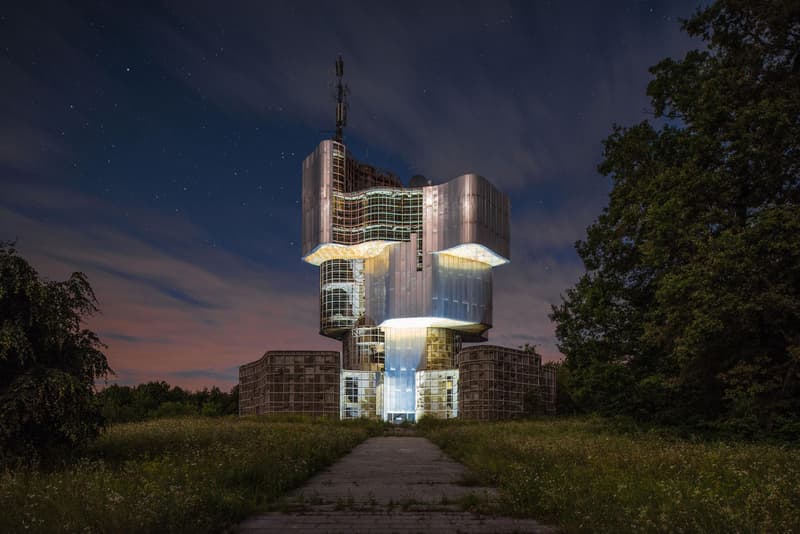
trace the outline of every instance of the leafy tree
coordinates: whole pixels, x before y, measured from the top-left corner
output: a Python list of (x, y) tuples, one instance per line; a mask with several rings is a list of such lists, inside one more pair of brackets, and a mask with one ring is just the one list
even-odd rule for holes
[(767, 430), (796, 433), (800, 428), (800, 2), (720, 0), (683, 22), (684, 31), (706, 42), (708, 49), (691, 51), (681, 60), (665, 59), (649, 70), (655, 77), (647, 87), (657, 124), (648, 121), (626, 128), (616, 126), (606, 141), (600, 172), (614, 180), (608, 205), (576, 247), (588, 271), (553, 310), (560, 350), (565, 353), (574, 400), (585, 409), (626, 414), (667, 423), (711, 424), (746, 433)]
[(224, 397), (222, 410), (224, 414), (239, 415), (239, 384), (233, 387), (228, 395)]
[(113, 384), (100, 391), (97, 396), (101, 407), (101, 412), (104, 418), (108, 422), (123, 422), (140, 420), (144, 417), (137, 412), (134, 402), (134, 392), (130, 387)]
[(17, 255), (12, 244), (0, 243), (0, 462), (22, 459), (44, 458), (56, 451), (72, 448), (96, 436), (104, 423), (94, 397), (94, 381), (111, 373), (102, 345), (95, 333), (81, 328), (82, 319), (97, 311), (96, 299), (84, 273), (73, 273), (67, 281), (59, 282), (41, 280), (29, 263)]
[(569, 370), (563, 361), (553, 361), (542, 365), (542, 369), (552, 369), (556, 378), (556, 395), (555, 404), (556, 414), (561, 415), (576, 415), (580, 411), (573, 398), (572, 387), (572, 382)]
[(187, 402), (167, 401), (158, 406), (152, 416), (156, 418), (165, 417), (176, 417), (197, 415), (197, 410), (195, 406)]
[(192, 415), (212, 416), (233, 415), (238, 414), (238, 385), (233, 388), (230, 393), (225, 393), (215, 386), (211, 390), (205, 389), (194, 393), (161, 381), (142, 384), (135, 386), (122, 386), (114, 384), (106, 388), (97, 395), (102, 408), (102, 412), (109, 423), (117, 423), (139, 421), (151, 418)]

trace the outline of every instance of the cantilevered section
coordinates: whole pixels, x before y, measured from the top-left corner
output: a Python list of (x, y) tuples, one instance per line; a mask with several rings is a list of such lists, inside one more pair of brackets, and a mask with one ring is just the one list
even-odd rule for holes
[[(510, 205), (508, 197), (477, 173), (464, 174), (436, 186), (423, 176), (414, 176), (405, 188), (396, 175), (358, 161), (348, 152), (343, 139), (347, 108), (341, 57), (336, 63), (337, 83), (336, 136), (320, 143), (302, 165), (302, 260), (320, 268), (320, 334), (342, 342), (342, 355), (334, 385), (329, 353), (267, 354), (263, 359), (241, 368), (241, 413), (269, 413), (293, 410), (303, 413), (331, 414), (330, 394), (337, 392), (336, 412), (341, 418), (378, 417), (392, 422), (413, 421), (425, 415), (447, 418), (464, 415), (477, 419), (514, 417), (525, 412), (524, 400), (533, 388), (542, 393), (541, 361), (518, 351), (490, 346), (483, 352), (470, 348), (461, 351), (462, 342), (486, 342), (492, 323), (492, 270), (510, 261)], [(553, 390), (545, 388), (548, 400), (554, 398)], [(465, 355), (457, 365), (457, 354)]]
[(421, 192), (417, 189), (403, 189), (399, 179), (392, 174), (358, 162), (348, 155), (344, 143), (326, 139), (303, 162), (302, 218), (302, 252), (304, 261), (316, 265), (331, 259), (361, 259), (375, 255), (392, 242), (407, 241), (411, 232), (421, 228)]
[(443, 184), (424, 188), (424, 239), (426, 252), (448, 254), (486, 263), (492, 266), (501, 265), (510, 261), (510, 225), (509, 221), (510, 205), (507, 195), (498, 191), (488, 180), (478, 174), (465, 174)]
[(436, 254), (449, 255), (454, 257), (461, 258), (486, 264), (492, 267), (503, 265), (510, 262), (509, 259), (498, 254), (489, 248), (480, 244), (471, 243), (459, 245), (433, 253)]
[(370, 241), (352, 245), (343, 245), (335, 243), (328, 243), (317, 245), (310, 253), (303, 257), (303, 261), (318, 266), (324, 262), (335, 259), (361, 259), (370, 258), (378, 255), (386, 249), (384, 248), (397, 243), (388, 241)]
[[(320, 268), (320, 334), (343, 341), (343, 368), (346, 373), (341, 406), (343, 418), (378, 412), (386, 420), (414, 420), (428, 409), (449, 417), (457, 414), (455, 363), (439, 369), (425, 369), (426, 340), (432, 331), (447, 332), (459, 341), (451, 346), (450, 361), (455, 362), (455, 347), (463, 341), (484, 341), (492, 323), (492, 268), (509, 262), (509, 199), (478, 174), (465, 174), (437, 186), (420, 177), (407, 189), (391, 174), (354, 160), (340, 140), (325, 140), (303, 162), (303, 260)], [(364, 405), (375, 399), (373, 408)], [(417, 386), (438, 391), (418, 390)]]
[(440, 185), (404, 188), (392, 174), (358, 162), (348, 155), (344, 143), (326, 139), (303, 162), (303, 207), (302, 252), (304, 261), (316, 265), (332, 259), (365, 259), (379, 255), (394, 242), (410, 242), (412, 233), (417, 235), (418, 255), (440, 253), (484, 263), (492, 267), (507, 263), (510, 258), (509, 235), (509, 199), (486, 179), (476, 174), (466, 174)]

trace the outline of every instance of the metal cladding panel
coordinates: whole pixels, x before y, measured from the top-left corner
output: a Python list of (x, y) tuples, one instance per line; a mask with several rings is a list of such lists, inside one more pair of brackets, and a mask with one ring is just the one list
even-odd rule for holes
[(388, 279), (386, 309), (387, 319), (407, 317), (421, 317), (426, 315), (427, 303), (426, 295), (424, 291), (424, 276), (429, 273), (417, 270), (417, 257), (415, 243), (411, 242), (393, 247), (389, 252), (389, 262), (390, 274)]
[(477, 174), (465, 174), (441, 185), (424, 188), (423, 210), (424, 250), (426, 254), (441, 251), (464, 244), (476, 244), (484, 246), (505, 259), (510, 259), (510, 222), (510, 203), (507, 195), (497, 190), (488, 180)]
[(302, 253), (304, 257), (311, 253), (318, 246), (332, 241), (331, 219), (332, 173), (333, 141), (325, 140), (303, 161), (302, 189)]
[(388, 281), (390, 273), (389, 262), (390, 249), (385, 249), (380, 254), (364, 260), (365, 266), (365, 322), (372, 324), (379, 324), (387, 319), (387, 297)]
[(417, 317), (424, 317), (430, 309), (430, 293), (425, 282), (430, 279), (430, 270), (417, 271), (417, 261), (416, 246), (413, 239), (412, 242), (403, 243), (386, 250), (379, 255), (365, 260), (365, 308), (368, 319), (376, 324), (380, 324), (389, 319)]
[(492, 324), (492, 271), (490, 266), (480, 262), (444, 255), (432, 255), (432, 267), (428, 273), (431, 278), (432, 293), (429, 302), (430, 309), (426, 315), (488, 326)]
[(392, 319), (423, 317), (447, 319), (477, 325), (490, 326), (492, 321), (492, 272), (490, 266), (481, 262), (445, 255), (431, 255), (426, 257), (423, 269), (417, 271), (415, 246), (413, 240), (394, 247), (373, 258), (365, 259), (365, 309), (367, 318), (376, 325)]

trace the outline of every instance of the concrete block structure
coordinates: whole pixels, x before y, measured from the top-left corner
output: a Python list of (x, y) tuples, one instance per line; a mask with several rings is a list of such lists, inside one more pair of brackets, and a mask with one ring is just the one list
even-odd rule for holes
[(457, 359), (459, 378), (458, 400), (460, 417), (467, 419), (486, 420), (510, 419), (524, 415), (555, 414), (555, 373), (551, 367), (542, 367), (540, 356), (527, 351), (490, 345), (468, 347), (459, 353)]
[[(415, 421), (423, 416), (458, 417), (464, 409), (473, 419), (511, 418), (524, 413), (522, 399), (532, 390), (543, 396), (541, 362), (521, 351), (499, 347), (471, 347), (461, 350), (462, 344), (486, 342), (492, 323), (492, 271), (510, 261), (510, 198), (478, 174), (467, 173), (437, 185), (421, 176), (413, 176), (406, 187), (394, 174), (356, 160), (340, 137), (344, 111), (340, 78), (336, 137), (322, 141), (305, 159), (302, 166), (302, 260), (320, 268), (320, 334), (342, 342), (341, 360), (334, 371), (331, 362), (338, 353), (267, 353), (262, 360), (241, 367), (241, 413), (334, 413), (343, 418), (372, 417), (394, 422)], [(307, 371), (297, 371), (289, 354), (305, 355)], [(321, 379), (326, 388), (307, 390), (305, 384)], [(332, 402), (333, 389), (334, 373), (338, 398)], [(339, 76), (344, 67), (337, 61)]]
[(339, 417), (340, 383), (340, 356), (338, 352), (324, 351), (269, 351), (257, 361), (239, 367), (239, 411), (240, 415), (281, 414)]

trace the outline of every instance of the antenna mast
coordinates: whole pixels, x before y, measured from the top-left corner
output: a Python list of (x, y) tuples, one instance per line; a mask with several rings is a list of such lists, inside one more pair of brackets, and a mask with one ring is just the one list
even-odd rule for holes
[(341, 143), (343, 139), (343, 129), (347, 122), (347, 104), (346, 97), (349, 92), (349, 88), (342, 83), (343, 73), (344, 70), (342, 58), (340, 54), (335, 62), (337, 82), (336, 88), (337, 92), (336, 117), (336, 127), (335, 140)]

